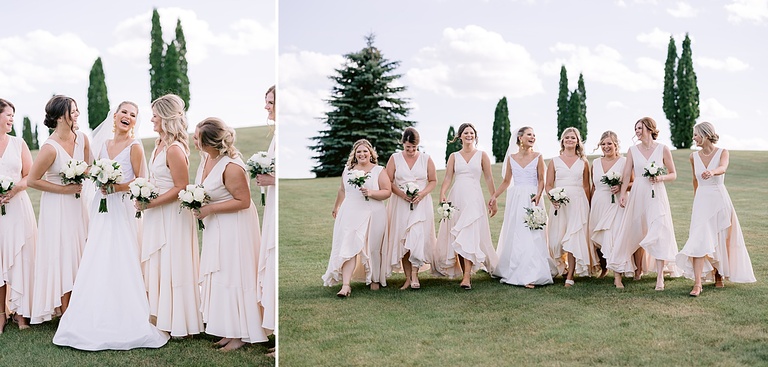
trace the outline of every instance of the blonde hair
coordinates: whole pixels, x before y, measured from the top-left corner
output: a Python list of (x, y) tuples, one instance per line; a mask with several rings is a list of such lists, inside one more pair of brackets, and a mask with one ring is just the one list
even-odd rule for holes
[(209, 117), (198, 123), (196, 127), (199, 131), (199, 145), (210, 147), (216, 149), (221, 155), (225, 155), (231, 158), (235, 158), (241, 156), (239, 150), (235, 147), (236, 133), (234, 129), (226, 125), (221, 119), (213, 117)]
[(167, 94), (154, 100), (151, 107), (154, 114), (161, 119), (161, 127), (164, 133), (156, 141), (156, 145), (162, 141), (166, 144), (166, 149), (171, 146), (174, 142), (180, 142), (186, 154), (189, 154), (189, 148), (187, 128), (188, 126), (184, 110), (185, 104), (183, 100), (178, 96), (174, 94)]
[(651, 134), (653, 140), (656, 140), (658, 136), (659, 132), (655, 120), (650, 117), (643, 117), (637, 121), (635, 125), (637, 125), (637, 123), (641, 123), (648, 129)]
[(709, 122), (702, 122), (694, 125), (694, 132), (702, 137), (707, 139), (714, 144), (718, 143), (719, 135), (715, 131), (713, 124)]
[(564, 138), (566, 134), (572, 132), (576, 135), (577, 143), (575, 149), (576, 154), (580, 157), (584, 159), (584, 149), (583, 144), (581, 138), (580, 132), (577, 128), (573, 127), (567, 127), (562, 133), (560, 139), (560, 147), (561, 147), (560, 151), (561, 155), (565, 149), (564, 142)]
[(378, 164), (378, 155), (373, 147), (370, 142), (366, 139), (360, 139), (355, 142), (349, 156), (347, 163), (347, 168), (352, 169), (358, 162), (355, 153), (359, 146), (364, 145), (369, 149), (370, 153), (370, 162), (374, 164)]
[(599, 150), (604, 139), (610, 139), (613, 143), (615, 145), (615, 149), (618, 157), (622, 155), (619, 152), (619, 140), (617, 134), (614, 132), (610, 130), (606, 131), (602, 134), (594, 151)]

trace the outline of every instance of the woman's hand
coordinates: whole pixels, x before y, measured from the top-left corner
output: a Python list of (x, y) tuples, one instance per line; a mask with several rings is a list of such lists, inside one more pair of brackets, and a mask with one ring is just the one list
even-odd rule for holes
[(208, 216), (208, 215), (213, 214), (211, 210), (208, 206), (203, 206), (199, 209), (193, 210), (193, 214), (196, 218), (201, 220)]
[(275, 178), (273, 175), (267, 174), (259, 174), (257, 175), (256, 176), (256, 184), (259, 186), (271, 186), (275, 185)]
[(67, 185), (64, 185), (61, 193), (64, 194), (69, 194), (71, 195), (76, 194), (80, 194), (82, 190), (82, 184), (71, 184)]
[(335, 219), (337, 215), (338, 209), (339, 208), (334, 208), (332, 211), (332, 217)]
[(364, 197), (368, 198), (369, 196), (369, 189), (365, 187), (361, 187), (360, 190)]
[(619, 201), (620, 206), (623, 208), (625, 207), (627, 199), (626, 194), (627, 193), (625, 193), (621, 195)]
[(621, 188), (621, 187), (617, 185), (618, 186), (611, 186), (610, 188), (610, 192), (615, 195), (616, 194), (618, 194)]
[(709, 170), (704, 170), (706, 171), (702, 172), (701, 177), (702, 179), (706, 180), (712, 177), (713, 175), (711, 171)]

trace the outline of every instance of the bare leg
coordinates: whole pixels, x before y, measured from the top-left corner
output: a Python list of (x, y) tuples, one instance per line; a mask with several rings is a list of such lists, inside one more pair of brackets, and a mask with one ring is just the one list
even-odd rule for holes
[(701, 281), (704, 263), (704, 257), (694, 257), (692, 260), (693, 264), (694, 274), (694, 279), (695, 283), (694, 284), (693, 289), (689, 294), (694, 297), (698, 297), (702, 290), (702, 285)]
[(718, 288), (723, 288), (724, 286), (724, 285), (722, 277), (716, 268), (714, 271), (716, 273), (714, 274), (715, 280), (715, 287)]
[(5, 285), (3, 285), (0, 289), (0, 310), (4, 312), (0, 312), (0, 334), (2, 334), (4, 330), (5, 325), (7, 316), (5, 312), (6, 298), (6, 289), (7, 289)]
[(240, 339), (233, 339), (222, 348), (220, 349), (225, 352), (226, 352), (238, 349), (246, 344)]
[(218, 341), (219, 342), (214, 343), (214, 347), (219, 348), (221, 348), (225, 346), (234, 339), (230, 338), (223, 338)]
[(460, 257), (463, 261), (462, 262), (463, 278), (460, 284), (461, 287), (465, 289), (471, 289), (471, 272), (473, 265), (472, 261), (468, 259)]
[(656, 260), (657, 276), (656, 290), (660, 291), (664, 290), (664, 265), (665, 261), (663, 260)]
[(342, 297), (346, 297), (350, 295), (351, 291), (350, 283), (352, 275), (354, 271), (356, 263), (356, 257), (346, 261), (342, 266), (342, 286), (341, 290), (337, 294), (337, 296)]
[(634, 280), (640, 280), (643, 272), (643, 258), (645, 254), (644, 250), (641, 246), (633, 255), (634, 260), (636, 268), (634, 276)]
[(71, 291), (66, 293), (61, 297), (61, 302), (62, 304), (60, 308), (62, 316), (65, 313), (68, 307), (70, 301), (71, 295)]
[(419, 269), (415, 266), (408, 264), (411, 268), (411, 288), (414, 289), (420, 289), (420, 284), (418, 276)]
[(622, 274), (619, 272), (614, 272), (614, 283), (615, 287), (619, 289), (623, 289), (624, 287), (623, 283), (622, 282)]
[(403, 257), (401, 260), (403, 270), (405, 274), (406, 279), (404, 284), (400, 289), (400, 290), (404, 290), (410, 288), (412, 269), (412, 268), (410, 261), (409, 262), (410, 252), (407, 252)]
[(568, 287), (572, 286), (574, 283), (574, 276), (576, 263), (576, 259), (575, 258), (571, 252), (566, 252), (567, 256), (568, 270), (567, 272), (565, 286)]
[(607, 260), (604, 256), (601, 250), (601, 248), (596, 248), (596, 252), (598, 256), (601, 269), (601, 272), (598, 278), (604, 278), (607, 274), (608, 271), (607, 266)]

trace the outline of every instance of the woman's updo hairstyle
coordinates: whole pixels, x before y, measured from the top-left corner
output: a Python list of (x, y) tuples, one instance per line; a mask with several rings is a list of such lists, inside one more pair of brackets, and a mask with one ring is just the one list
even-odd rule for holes
[(216, 149), (221, 154), (233, 158), (240, 156), (241, 154), (235, 146), (236, 134), (234, 129), (226, 125), (221, 119), (213, 117), (208, 117), (196, 125), (199, 132), (199, 145)]
[(47, 103), (45, 107), (45, 112), (44, 125), (51, 129), (55, 129), (58, 124), (58, 119), (64, 115), (66, 120), (70, 118), (72, 103), (75, 102), (73, 98), (62, 95), (54, 95)]

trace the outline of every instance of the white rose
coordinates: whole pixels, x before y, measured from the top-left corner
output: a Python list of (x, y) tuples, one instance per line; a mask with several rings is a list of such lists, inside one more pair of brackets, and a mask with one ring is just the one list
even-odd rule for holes
[(146, 187), (143, 187), (139, 190), (142, 197), (147, 198), (151, 196), (152, 192), (152, 190), (148, 187), (144, 186)]
[(193, 194), (194, 201), (203, 202), (205, 198), (205, 194), (203, 190), (195, 190)]
[(185, 202), (190, 203), (194, 201), (194, 197), (191, 191), (182, 191), (179, 196), (181, 200)]
[(140, 195), (142, 188), (141, 188), (137, 185), (131, 184), (129, 188), (130, 192), (132, 196), (137, 197)]
[(190, 184), (186, 186), (185, 191), (189, 191), (194, 190), (196, 186), (191, 184)]
[(74, 167), (69, 167), (65, 169), (64, 172), (65, 177), (71, 179), (75, 177), (76, 176), (76, 172)]
[(655, 166), (651, 166), (648, 170), (648, 172), (652, 175), (656, 175), (658, 171), (658, 170)]

